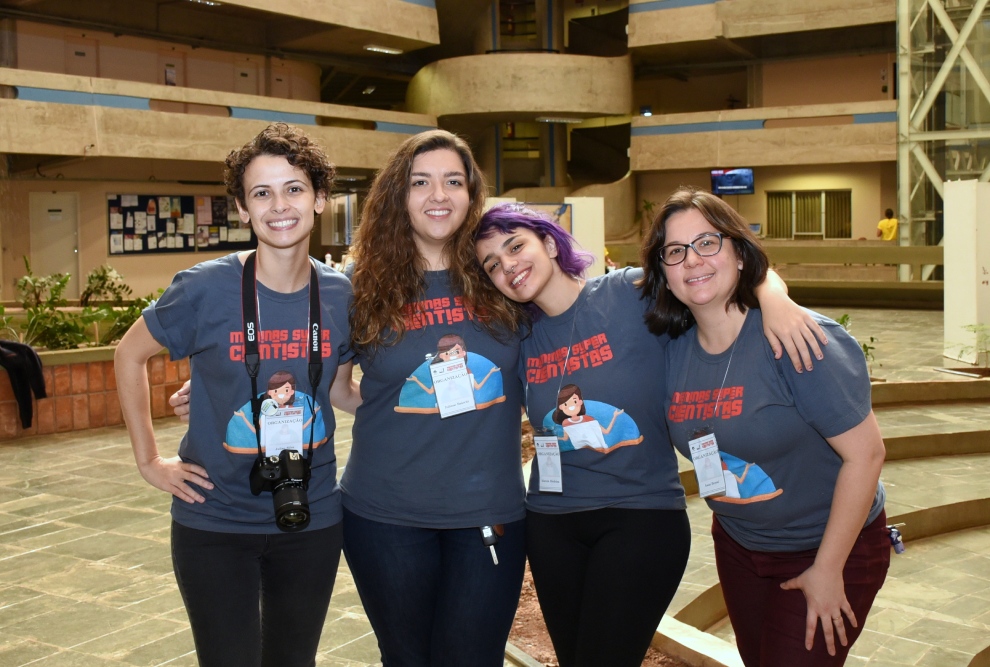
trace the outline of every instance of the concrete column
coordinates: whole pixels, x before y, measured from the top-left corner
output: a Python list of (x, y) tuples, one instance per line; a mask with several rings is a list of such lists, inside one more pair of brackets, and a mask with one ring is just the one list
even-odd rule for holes
[(16, 39), (15, 20), (8, 18), (0, 19), (0, 67), (13, 68), (17, 68), (17, 56)]
[(990, 326), (990, 224), (987, 220), (986, 211), (990, 210), (990, 183), (970, 181), (946, 181), (944, 192), (945, 233), (943, 238), (944, 246), (944, 342), (945, 356), (968, 363), (990, 364), (990, 359), (978, 357), (980, 350), (977, 331), (966, 330), (967, 326)]
[(557, 187), (569, 185), (567, 171), (567, 125), (558, 123), (541, 124), (541, 154), (543, 173), (540, 183), (541, 187)]

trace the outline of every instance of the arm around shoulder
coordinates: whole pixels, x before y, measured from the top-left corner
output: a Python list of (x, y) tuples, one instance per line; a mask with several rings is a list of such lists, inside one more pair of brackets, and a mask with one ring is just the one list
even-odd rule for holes
[(329, 398), (332, 406), (350, 414), (354, 414), (363, 401), (360, 391), (360, 383), (353, 376), (353, 362), (348, 362), (339, 366), (329, 391)]
[(800, 373), (804, 369), (813, 370), (812, 356), (820, 360), (824, 357), (818, 344), (827, 345), (828, 340), (824, 332), (811, 315), (791, 300), (788, 293), (786, 284), (775, 271), (769, 270), (765, 281), (756, 288), (756, 294), (763, 315), (764, 331), (777, 360), (785, 350), (796, 371)]

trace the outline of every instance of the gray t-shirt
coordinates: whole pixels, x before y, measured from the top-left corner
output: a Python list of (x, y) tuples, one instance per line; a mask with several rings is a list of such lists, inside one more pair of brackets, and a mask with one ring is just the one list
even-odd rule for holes
[[(144, 311), (143, 317), (153, 337), (168, 350), (172, 359), (190, 357), (192, 386), (189, 429), (180, 444), (179, 455), (185, 461), (203, 465), (215, 486), (213, 490), (197, 489), (207, 500), (193, 505), (173, 498), (172, 517), (179, 523), (190, 528), (221, 532), (252, 533), (277, 533), (272, 494), (251, 495), (248, 476), (258, 454), (250, 402), (252, 385), (243, 361), (243, 333), (241, 295), (241, 264), (236, 253), (179, 272), (163, 296)], [(353, 356), (348, 350), (349, 328), (347, 315), (351, 297), (351, 285), (343, 275), (317, 261), (320, 290), (324, 370), (314, 403), (308, 377), (307, 334), (309, 315), (309, 287), (288, 295), (273, 291), (258, 282), (260, 371), (258, 377), (258, 394), (268, 394), (270, 382), (280, 385), (269, 394), (279, 405), (303, 407), (302, 442), (308, 447), (312, 423), (315, 447), (308, 493), (311, 515), (310, 531), (337, 524), (342, 517), (333, 443), (335, 424), (328, 393), (338, 365)]]
[[(345, 508), (363, 517), (380, 522), (427, 528), (463, 528), (516, 521), (524, 517), (520, 438), (522, 392), (518, 378), (519, 338), (512, 336), (497, 342), (474, 320), (474, 315), (452, 291), (446, 271), (425, 273), (427, 285), (423, 300), (406, 306), (406, 332), (400, 343), (380, 350), (372, 356), (361, 356), (363, 403), (355, 415), (352, 451), (341, 479)], [(476, 410), (441, 419), (432, 382), (430, 363), (440, 355), (465, 354)]]
[[(787, 357), (777, 361), (764, 335), (761, 310), (751, 309), (733, 348), (716, 355), (706, 353), (697, 341), (697, 328), (693, 328), (667, 346), (669, 379), (665, 404), (672, 442), (683, 455), (690, 457), (688, 442), (699, 428), (713, 424), (727, 490), (726, 495), (707, 502), (730, 537), (750, 550), (771, 552), (808, 550), (819, 547), (829, 514), (841, 459), (825, 439), (842, 434), (860, 424), (871, 411), (870, 383), (864, 356), (859, 344), (837, 323), (817, 313), (811, 313), (830, 339), (823, 361), (815, 361), (814, 371), (797, 374)], [(881, 514), (885, 493), (879, 482), (867, 524)]]
[(521, 342), (525, 369), (527, 410), (532, 425), (554, 430), (561, 452), (563, 493), (539, 493), (539, 461), (534, 459), (527, 505), (532, 510), (545, 513), (562, 513), (611, 507), (642, 509), (684, 509), (685, 494), (679, 480), (676, 457), (669, 440), (661, 402), (665, 394), (666, 372), (664, 349), (669, 339), (652, 335), (642, 319), (646, 305), (634, 283), (643, 276), (641, 269), (624, 269), (588, 280), (576, 302), (566, 312), (554, 317), (541, 316), (536, 322), (532, 334)]

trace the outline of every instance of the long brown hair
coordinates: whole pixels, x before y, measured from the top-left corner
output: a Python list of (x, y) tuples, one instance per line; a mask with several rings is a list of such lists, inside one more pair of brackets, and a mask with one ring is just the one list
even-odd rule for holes
[(470, 202), (465, 220), (443, 247), (452, 289), (475, 313), (476, 317), (492, 335), (499, 336), (518, 330), (517, 316), (491, 282), (478, 270), (474, 237), (484, 206), (486, 191), (484, 176), (478, 167), (468, 144), (458, 136), (443, 130), (432, 130), (412, 136), (400, 145), (376, 176), (364, 205), (361, 222), (351, 249), (355, 261), (353, 277), (354, 299), (350, 314), (351, 338), (355, 350), (373, 354), (378, 348), (396, 344), (405, 333), (404, 312), (406, 306), (423, 297), (425, 291), (424, 262), (416, 247), (408, 211), (408, 201), (412, 163), (418, 155), (437, 150), (451, 150), (459, 155), (464, 165)]

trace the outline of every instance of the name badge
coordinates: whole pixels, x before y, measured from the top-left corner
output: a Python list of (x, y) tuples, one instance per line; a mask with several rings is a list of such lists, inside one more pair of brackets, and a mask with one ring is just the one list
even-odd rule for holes
[(436, 399), (441, 418), (445, 418), (475, 410), (476, 408), (472, 378), (468, 370), (465, 357), (436, 363), (429, 365)]
[(539, 481), (539, 492), (544, 493), (562, 493), (562, 475), (559, 444), (556, 435), (534, 435), (535, 450), (538, 463)]
[(278, 456), (282, 450), (293, 450), (303, 454), (303, 438), (304, 406), (288, 406), (276, 409), (274, 401), (267, 400), (262, 404), (261, 415), (261, 443), (266, 456)]
[(699, 489), (699, 494), (701, 498), (724, 496), (726, 492), (726, 486), (716, 438), (713, 432), (703, 432), (688, 442), (691, 456), (694, 467)]

